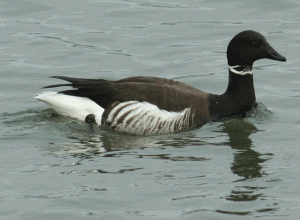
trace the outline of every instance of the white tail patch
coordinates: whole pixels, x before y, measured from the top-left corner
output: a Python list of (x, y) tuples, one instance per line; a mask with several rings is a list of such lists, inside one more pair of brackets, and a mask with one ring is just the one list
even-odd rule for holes
[(130, 133), (140, 135), (150, 135), (165, 134), (187, 129), (189, 128), (192, 123), (193, 117), (191, 113), (191, 108), (187, 108), (179, 112), (169, 112), (165, 110), (160, 109), (155, 105), (145, 102), (131, 101), (120, 103), (111, 110), (108, 114), (106, 119), (103, 123), (109, 125), (111, 129)]
[(44, 102), (50, 106), (52, 108), (58, 113), (69, 117), (78, 119), (82, 121), (85, 121), (86, 116), (90, 114), (94, 114), (96, 122), (99, 126), (101, 124), (101, 120), (104, 109), (101, 107), (96, 103), (90, 99), (86, 97), (72, 96), (59, 93), (55, 92), (44, 92), (44, 93), (37, 95), (35, 98)]

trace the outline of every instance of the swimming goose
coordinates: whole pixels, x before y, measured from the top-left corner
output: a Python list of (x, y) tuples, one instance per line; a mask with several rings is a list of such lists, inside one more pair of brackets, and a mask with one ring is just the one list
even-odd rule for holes
[(227, 56), (229, 68), (229, 81), (227, 89), (224, 94), (220, 95), (207, 93), (180, 82), (169, 79), (154, 77), (146, 77), (140, 76), (127, 78), (116, 81), (112, 81), (101, 79), (92, 79), (74, 78), (62, 76), (51, 76), (54, 78), (67, 81), (70, 83), (47, 86), (43, 88), (51, 88), (65, 86), (71, 86), (73, 89), (58, 92), (49, 92), (43, 93), (34, 97), (46, 103), (59, 113), (74, 118), (91, 123), (94, 122), (100, 125), (107, 125), (113, 130), (126, 132), (139, 135), (149, 135), (164, 134), (183, 130), (202, 125), (208, 122), (220, 120), (225, 117), (237, 115), (243, 115), (257, 105), (253, 81), (253, 63), (257, 60), (265, 58), (280, 61), (286, 61), (286, 58), (281, 55), (273, 49), (262, 34), (251, 30), (247, 30), (236, 35), (230, 42), (227, 49)]

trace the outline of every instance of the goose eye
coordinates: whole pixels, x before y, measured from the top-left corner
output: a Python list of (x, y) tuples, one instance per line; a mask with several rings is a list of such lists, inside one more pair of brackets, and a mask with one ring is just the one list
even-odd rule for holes
[(258, 41), (254, 41), (250, 44), (252, 44), (252, 46), (256, 47), (260, 44), (259, 43)]

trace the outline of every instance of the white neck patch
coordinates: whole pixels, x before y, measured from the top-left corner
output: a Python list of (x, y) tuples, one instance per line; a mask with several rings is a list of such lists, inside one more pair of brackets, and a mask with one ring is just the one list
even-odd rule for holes
[[(240, 75), (245, 75), (249, 74), (251, 75), (253, 74), (252, 69), (252, 68), (248, 66), (245, 67), (238, 65), (234, 66), (229, 66), (229, 70), (233, 73)], [(241, 69), (242, 70), (237, 70), (237, 69)]]

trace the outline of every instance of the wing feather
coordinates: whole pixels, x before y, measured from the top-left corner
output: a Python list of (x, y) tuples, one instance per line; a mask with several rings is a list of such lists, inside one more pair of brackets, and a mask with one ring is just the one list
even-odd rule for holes
[(116, 103), (113, 108), (108, 109), (104, 112), (102, 120), (102, 124), (106, 124), (112, 129), (118, 131), (126, 132), (139, 135), (150, 135), (165, 134), (179, 131), (184, 130), (190, 128), (193, 123), (191, 119), (193, 114), (191, 108), (186, 108), (179, 112), (171, 112), (164, 110), (159, 109), (158, 107), (152, 104), (146, 102), (130, 101), (120, 103)]

